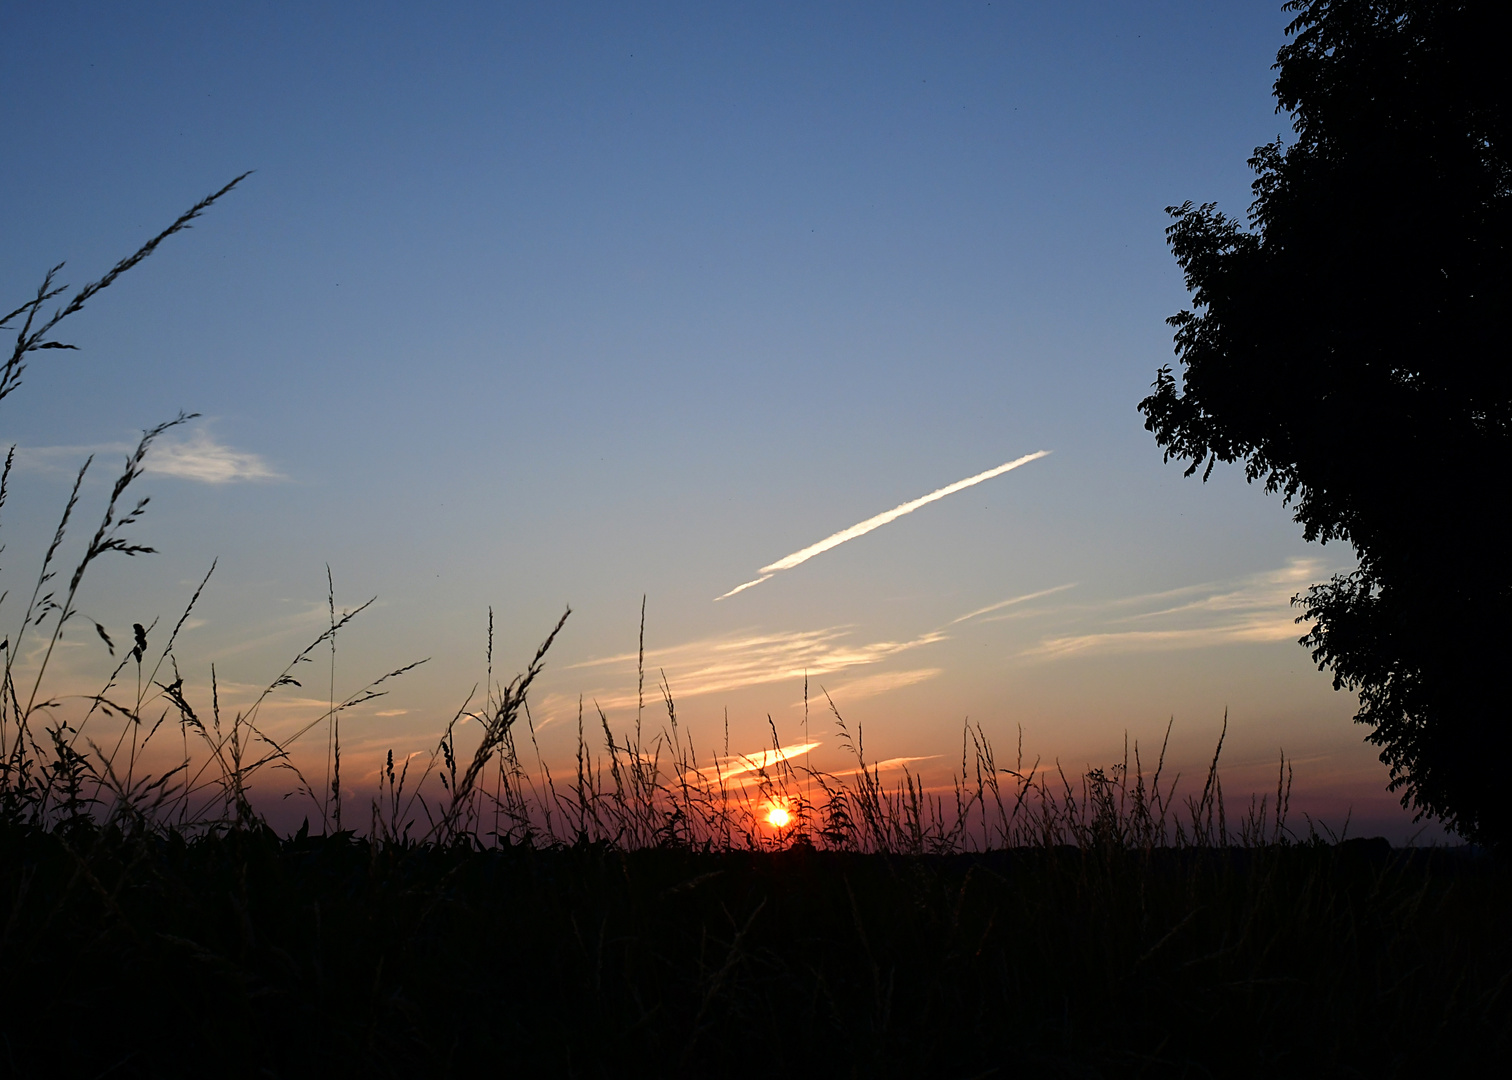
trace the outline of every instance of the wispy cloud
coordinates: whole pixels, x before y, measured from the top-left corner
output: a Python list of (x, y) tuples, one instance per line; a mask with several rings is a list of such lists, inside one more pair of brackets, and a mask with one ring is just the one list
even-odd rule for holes
[[(1291, 640), (1301, 635), (1290, 598), (1330, 571), (1321, 560), (1294, 558), (1278, 569), (1229, 580), (1095, 602), (1046, 606), (1034, 603), (1078, 587), (1075, 581), (1029, 592), (969, 610), (933, 629), (897, 640), (857, 641), (855, 627), (837, 626), (804, 631), (737, 632), (645, 652), (644, 663), (654, 682), (664, 672), (676, 700), (782, 682), (810, 681), (811, 702), (821, 687), (838, 700), (855, 700), (880, 695), (939, 677), (948, 670), (940, 665), (895, 669), (896, 659), (921, 647), (949, 641), (960, 624), (1023, 618), (1049, 621), (1036, 643), (1017, 655), (1027, 659), (1051, 659), (1075, 654), (1187, 649), (1232, 644)], [(570, 665), (568, 671), (593, 672), (600, 689), (585, 689), (583, 698), (607, 710), (636, 706), (637, 652), (626, 652)], [(542, 702), (542, 715), (558, 720), (576, 710), (577, 693), (548, 695)]]
[[(1322, 560), (1295, 558), (1277, 570), (1247, 576), (1237, 582), (1213, 583), (1124, 598), (1105, 605), (1097, 629), (1045, 637), (1024, 655), (1050, 658), (1095, 651), (1114, 652), (1167, 650), (1294, 639), (1302, 634), (1290, 599), (1327, 572)], [(1145, 605), (1149, 610), (1118, 614)]]
[(235, 635), (227, 644), (215, 648), (205, 659), (223, 662), (240, 655), (257, 652), (274, 644), (290, 650), (291, 655), (325, 629), (328, 624), (328, 611), (326, 603), (292, 599), (287, 613), (266, 619), (259, 624)]
[(953, 625), (1037, 599), (1058, 593), (1076, 587), (1074, 582), (1007, 599), (972, 611), (951, 620), (948, 625)]
[(281, 478), (259, 455), (235, 450), (217, 441), (202, 427), (181, 440), (165, 436), (154, 443), (144, 463), (145, 471), (208, 483), (219, 484), (242, 480), (267, 480)]
[[(281, 479), (281, 475), (257, 454), (236, 450), (219, 442), (202, 426), (181, 439), (170, 435), (160, 436), (149, 451), (144, 463), (144, 472), (215, 484), (237, 481)], [(49, 473), (76, 473), (85, 460), (92, 456), (96, 458), (96, 467), (110, 463), (112, 457), (129, 455), (136, 450), (136, 443), (123, 441), (103, 444), (29, 447), (17, 448), (17, 464), (24, 468)]]
[(1013, 470), (1023, 465), (1048, 455), (1051, 451), (1038, 451), (946, 486), (854, 525), (761, 568), (759, 572), (763, 576), (740, 585), (716, 598), (717, 602), (760, 584), (778, 572), (791, 569), (814, 557), (850, 540), (866, 534), (930, 503)]
[[(679, 699), (789, 680), (815, 679), (849, 669), (880, 663), (896, 656), (946, 639), (943, 631), (931, 631), (905, 641), (854, 642), (849, 627), (833, 627), (816, 630), (766, 633), (738, 633), (645, 652), (646, 671), (665, 673), (675, 698)], [(637, 698), (633, 688), (638, 655), (627, 653), (573, 665), (568, 670), (602, 670), (612, 688), (585, 696), (607, 709), (636, 705)]]
[(852, 702), (901, 689), (934, 678), (943, 673), (943, 668), (931, 667), (899, 671), (880, 672), (833, 685), (826, 685), (822, 688), (837, 702)]

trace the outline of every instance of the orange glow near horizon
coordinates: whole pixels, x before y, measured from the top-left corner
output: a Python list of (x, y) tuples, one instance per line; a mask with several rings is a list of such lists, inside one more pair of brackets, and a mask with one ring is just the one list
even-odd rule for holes
[(776, 828), (783, 828), (789, 825), (791, 821), (791, 816), (787, 809), (779, 805), (773, 804), (770, 808), (766, 818), (768, 824)]

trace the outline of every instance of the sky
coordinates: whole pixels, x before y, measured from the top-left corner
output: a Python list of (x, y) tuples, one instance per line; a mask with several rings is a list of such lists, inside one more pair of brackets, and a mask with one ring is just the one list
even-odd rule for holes
[[(429, 657), (343, 728), (355, 769), (372, 771), (383, 750), (426, 747), (484, 675), (491, 608), (496, 672), (519, 670), (565, 608), (573, 609), (531, 703), (546, 758), (570, 756), (579, 700), (633, 724), (642, 599), (648, 688), (664, 677), (694, 738), (751, 751), (802, 729), (804, 680), (863, 730), (874, 757), (947, 772), (968, 720), (1000, 744), (1079, 770), (1170, 737), (1174, 757), (1200, 770), (1228, 713), (1226, 791), (1272, 790), (1280, 752), (1296, 767), (1294, 806), (1349, 831), (1414, 836), (1353, 711), (1300, 646), (1290, 596), (1354, 564), (1348, 547), (1307, 545), (1281, 502), (1220, 467), (1206, 484), (1165, 462), (1135, 407), (1173, 351), (1166, 319), (1190, 302), (1164, 240), (1165, 208), (1189, 199), (1245, 211), (1252, 148), (1290, 132), (1269, 93), (1286, 19), (1278, 3), (976, 3), (946, 4), (322, 4), (7, 5), (0, 26), (21, 47), (0, 71), (4, 228), (0, 282), (15, 307), (56, 262), (75, 286), (99, 275), (204, 195), (251, 168), (241, 186), (65, 325), (76, 352), (40, 353), (0, 412), (0, 438), (18, 445), (2, 570), (13, 593), (34, 576), (77, 467), (97, 452), (79, 514), (98, 516), (120, 457), (145, 428), (187, 409), (200, 417), (163, 437), (140, 484), (153, 500), (135, 535), (159, 554), (95, 567), (79, 599), (84, 615), (129, 638), (131, 622), (174, 621), (214, 559), (219, 561), (178, 649), (186, 684), (206, 694), (211, 663), (228, 701), (269, 682), (327, 621), (327, 566), (339, 610), (378, 598), (338, 640), (337, 691)], [(58, 677), (85, 681), (109, 663), (92, 631), (70, 635)], [(816, 764), (841, 761), (826, 703), (809, 720)], [(279, 698), (290, 728), (325, 695)], [(924, 497), (1038, 453), (1015, 467), (927, 501)]]

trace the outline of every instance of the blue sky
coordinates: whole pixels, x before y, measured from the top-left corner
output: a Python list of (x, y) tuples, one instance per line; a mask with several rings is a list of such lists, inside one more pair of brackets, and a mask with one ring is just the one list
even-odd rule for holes
[[(1198, 761), (1229, 708), (1235, 775), (1262, 774), (1284, 745), (1315, 807), (1402, 827), (1352, 709), (1296, 645), (1285, 597), (1351, 562), (1348, 549), (1304, 546), (1282, 505), (1223, 469), (1205, 486), (1164, 464), (1134, 407), (1172, 350), (1165, 321), (1187, 298), (1164, 242), (1165, 206), (1189, 199), (1247, 206), (1250, 150), (1288, 130), (1268, 92), (1286, 18), (1275, 3), (687, 5), (12, 5), (0, 19), (17, 55), (2, 70), (5, 232), (0, 282), (17, 302), (57, 260), (82, 284), (234, 174), (256, 168), (244, 186), (89, 307), (65, 335), (81, 352), (44, 354), (0, 413), (0, 433), (21, 446), (5, 573), (30, 574), (78, 460), (184, 408), (204, 416), (161, 456), (142, 536), (163, 553), (100, 573), (82, 606), (112, 627), (170, 616), (214, 557), (222, 560), (183, 655), (236, 686), (271, 678), (323, 616), (327, 562), (342, 605), (381, 598), (343, 642), (338, 680), (435, 657), (354, 727), (354, 753), (427, 742), (481, 674), (486, 610), (496, 609), (500, 664), (517, 667), (567, 603), (575, 609), (537, 703), (551, 753), (581, 692), (624, 718), (643, 593), (649, 647), (691, 721), (763, 743), (766, 714), (791, 725), (810, 669), (885, 756), (949, 755), (965, 718), (1077, 765), (1120, 754), (1124, 732), (1148, 741), (1174, 716), (1180, 750)], [(894, 506), (1038, 449), (1052, 455), (939, 501), (718, 604), (761, 567)], [(81, 640), (69, 660), (80, 672), (100, 662)], [(978, 608), (1057, 589), (968, 619)]]

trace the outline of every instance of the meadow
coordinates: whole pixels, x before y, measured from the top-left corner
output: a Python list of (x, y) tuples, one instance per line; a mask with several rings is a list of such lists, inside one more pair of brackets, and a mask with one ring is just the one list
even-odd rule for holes
[[(450, 727), (412, 772), (389, 767), (360, 830), (322, 819), (282, 837), (267, 825), (249, 794), (254, 777), (289, 760), (246, 716), (199, 718), (179, 678), (126, 680), (152, 689), (130, 705), (108, 684), (80, 723), (37, 726), (12, 678), (6, 684), (0, 864), (3, 1069), (15, 1076), (450, 1075), (475, 1067), (516, 1075), (1285, 1075), (1403, 1075), (1484, 1065), (1507, 1051), (1512, 940), (1504, 918), (1512, 892), (1504, 861), (1470, 848), (1392, 850), (1385, 841), (1298, 835), (1287, 822), (1289, 768), (1282, 762), (1277, 789), (1233, 812), (1224, 801), (1217, 752), (1200, 787), (1184, 795), (1157, 756), (1149, 776), (1138, 755), (1073, 778), (1018, 760), (1001, 766), (982, 732), (971, 730), (953, 793), (928, 792), (911, 777), (888, 789), (854, 731), (855, 769), (839, 776), (810, 772), (776, 753), (757, 757), (741, 786), (692, 757), (668, 693), (655, 731), (582, 727), (575, 773), (560, 780), (519, 754), (531, 731), (525, 699), (550, 639), (522, 675), (488, 695), (470, 746)], [(152, 736), (166, 734), (200, 748), (169, 771), (138, 774)], [(342, 805), (334, 715), (325, 715), (334, 799)], [(154, 662), (134, 648), (125, 668)]]
[[(963, 730), (961, 761), (950, 789), (928, 788), (905, 769), (894, 783), (867, 757), (863, 730), (822, 699), (853, 760), (842, 773), (811, 770), (784, 753), (775, 727), (769, 753), (697, 752), (668, 682), (646, 688), (628, 731), (589, 707), (580, 711), (574, 767), (556, 776), (537, 752), (528, 700), (566, 614), (516, 678), (494, 678), (491, 630), (485, 686), (420, 755), (390, 753), (377, 788), (354, 800), (342, 775), (341, 718), (406, 673), (393, 670), (311, 716), (292, 737), (264, 727), (261, 707), (320, 665), (357, 612), (339, 614), (247, 706), (223, 712), (214, 674), (200, 684), (180, 672), (177, 649), (200, 592), (173, 626), (139, 625), (120, 643), (74, 608), (79, 586), (103, 559), (147, 552), (129, 536), (146, 503), (133, 500), (152, 442), (184, 417), (148, 431), (112, 487), (98, 526), (72, 567), (58, 562), (81, 508), (82, 470), (38, 574), (5, 642), (0, 733), (0, 1071), (13, 1076), (430, 1076), (477, 1070), (517, 1075), (1384, 1076), (1470, 1071), (1512, 1050), (1512, 884), (1504, 857), (1472, 848), (1392, 849), (1384, 840), (1342, 839), (1289, 818), (1290, 765), (1279, 762), (1276, 790), (1229, 803), (1222, 792), (1221, 737), (1205, 774), (1184, 788), (1158, 752), (1126, 746), (1113, 764), (1079, 773), (999, 754), (980, 727)], [(47, 318), (53, 277), (4, 323), (20, 335), (0, 382), (2, 400), (57, 324), (213, 202), (215, 195)], [(65, 634), (98, 635), (118, 659), (89, 694), (53, 692), (49, 665)], [(296, 833), (276, 832), (259, 800), (282, 790), (309, 810)]]

